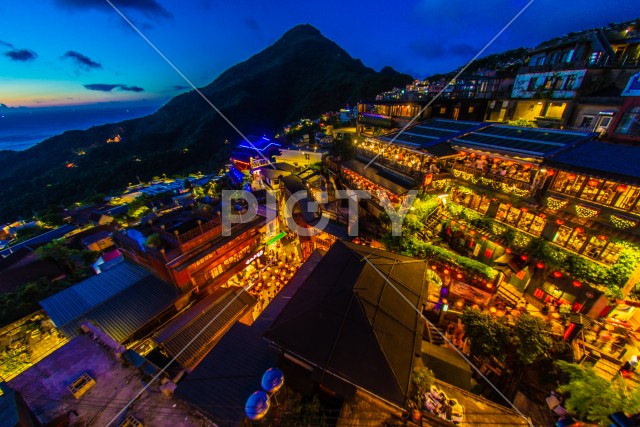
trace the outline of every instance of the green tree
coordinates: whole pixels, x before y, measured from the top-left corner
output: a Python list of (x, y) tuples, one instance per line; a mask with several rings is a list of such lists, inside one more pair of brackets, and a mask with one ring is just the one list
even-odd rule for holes
[(552, 334), (549, 324), (539, 318), (523, 312), (517, 319), (513, 328), (514, 335), (512, 340), (516, 347), (517, 354), (522, 362), (526, 364), (530, 364), (542, 360), (550, 358), (555, 345), (555, 341)]
[(495, 357), (503, 362), (506, 356), (506, 352), (509, 342), (509, 330), (505, 325), (491, 315), (480, 311), (468, 308), (464, 311), (461, 319), (464, 326), (466, 336), (471, 340), (471, 351), (474, 355), (482, 357)]
[(610, 424), (607, 417), (614, 412), (624, 412), (628, 414), (634, 414), (640, 412), (640, 391), (636, 388), (628, 387), (625, 379), (618, 374), (611, 380), (607, 380), (598, 376), (594, 369), (563, 361), (556, 361), (559, 368), (568, 375), (569, 379), (568, 383), (561, 385), (558, 390), (568, 396), (565, 402), (565, 406), (568, 411), (581, 419), (597, 423), (605, 427)]
[(425, 398), (425, 394), (434, 383), (435, 378), (432, 371), (425, 367), (417, 367), (413, 369), (411, 380), (411, 385), (408, 402), (412, 409), (423, 409)]

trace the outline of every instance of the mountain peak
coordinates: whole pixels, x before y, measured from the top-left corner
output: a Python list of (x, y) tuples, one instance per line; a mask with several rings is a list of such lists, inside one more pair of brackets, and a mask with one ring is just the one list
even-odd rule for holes
[(310, 24), (299, 24), (287, 31), (281, 38), (296, 38), (304, 36), (322, 36), (321, 32), (316, 28)]

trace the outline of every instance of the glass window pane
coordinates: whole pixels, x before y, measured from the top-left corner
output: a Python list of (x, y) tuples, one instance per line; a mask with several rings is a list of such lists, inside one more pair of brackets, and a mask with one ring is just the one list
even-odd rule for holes
[(571, 235), (572, 231), (572, 229), (568, 227), (564, 226), (561, 226), (558, 231), (555, 235), (553, 239), (553, 242), (563, 246), (565, 245)]

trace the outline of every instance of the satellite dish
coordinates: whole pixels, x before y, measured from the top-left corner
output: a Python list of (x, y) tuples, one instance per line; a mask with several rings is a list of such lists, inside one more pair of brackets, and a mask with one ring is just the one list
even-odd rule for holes
[(281, 388), (284, 383), (284, 374), (280, 369), (276, 368), (269, 368), (264, 374), (261, 381), (262, 388), (268, 393), (275, 393)]
[(256, 391), (249, 397), (245, 406), (245, 413), (248, 418), (253, 421), (258, 421), (264, 418), (270, 408), (270, 404), (269, 397), (266, 392), (262, 391)]

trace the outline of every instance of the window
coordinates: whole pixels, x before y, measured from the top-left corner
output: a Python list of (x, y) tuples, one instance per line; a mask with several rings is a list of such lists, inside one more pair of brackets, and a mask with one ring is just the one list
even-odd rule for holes
[(613, 264), (618, 260), (622, 247), (612, 242), (609, 242), (603, 252), (601, 253), (600, 258), (601, 261), (608, 264)]
[(504, 221), (506, 218), (507, 213), (511, 205), (505, 204), (500, 204), (497, 212), (495, 218), (500, 221)]
[(636, 204), (640, 195), (640, 190), (638, 187), (630, 186), (626, 186), (626, 190), (623, 192), (619, 192), (620, 195), (616, 201), (614, 206), (627, 210), (631, 210)]
[(594, 116), (590, 115), (584, 115), (580, 127), (585, 128), (590, 128), (594, 118)]
[(593, 178), (589, 178), (587, 181), (587, 185), (584, 188), (580, 197), (587, 200), (594, 200), (594, 199), (602, 187), (605, 181)]
[(545, 90), (547, 90), (551, 89), (553, 84), (554, 78), (551, 76), (547, 76), (543, 84)]
[(553, 242), (570, 250), (580, 253), (587, 240), (588, 236), (584, 233), (584, 229), (578, 227), (574, 229), (566, 226), (561, 226), (558, 230), (553, 239)]
[(606, 240), (600, 238), (593, 235), (589, 240), (585, 249), (584, 254), (589, 257), (595, 259), (599, 259), (599, 257), (607, 243)]
[(557, 52), (555, 52), (551, 55), (549, 63), (552, 64), (556, 63), (558, 59), (559, 53)]
[(574, 49), (571, 49), (571, 50), (563, 52), (561, 57), (560, 62), (567, 62), (565, 63), (571, 62), (574, 53)]
[(476, 195), (470, 192), (457, 191), (451, 195), (454, 202), (484, 214), (487, 212), (490, 204), (490, 198), (483, 196)]
[(472, 113), (474, 112), (474, 108), (473, 106), (469, 106), (468, 111), (468, 113)]
[(532, 91), (536, 90), (538, 78), (536, 77), (532, 77), (529, 81), (527, 89), (527, 91)]
[(617, 126), (614, 133), (636, 136), (640, 136), (640, 107), (635, 107), (624, 113)]
[(577, 79), (577, 75), (575, 74), (570, 74), (565, 81), (563, 89), (566, 90), (573, 90)]
[(446, 112), (446, 107), (440, 107), (439, 114), (445, 114)]
[(553, 89), (556, 90), (560, 90), (563, 86), (563, 78), (558, 76), (559, 77), (555, 77), (553, 83)]
[(596, 202), (603, 204), (610, 205), (613, 199), (616, 194), (616, 189), (617, 185), (615, 182), (607, 181), (602, 188), (602, 189), (598, 194), (596, 198)]
[(541, 234), (544, 227), (546, 223), (546, 219), (540, 217), (528, 212), (522, 213), (522, 215), (518, 223), (517, 228), (538, 236)]

